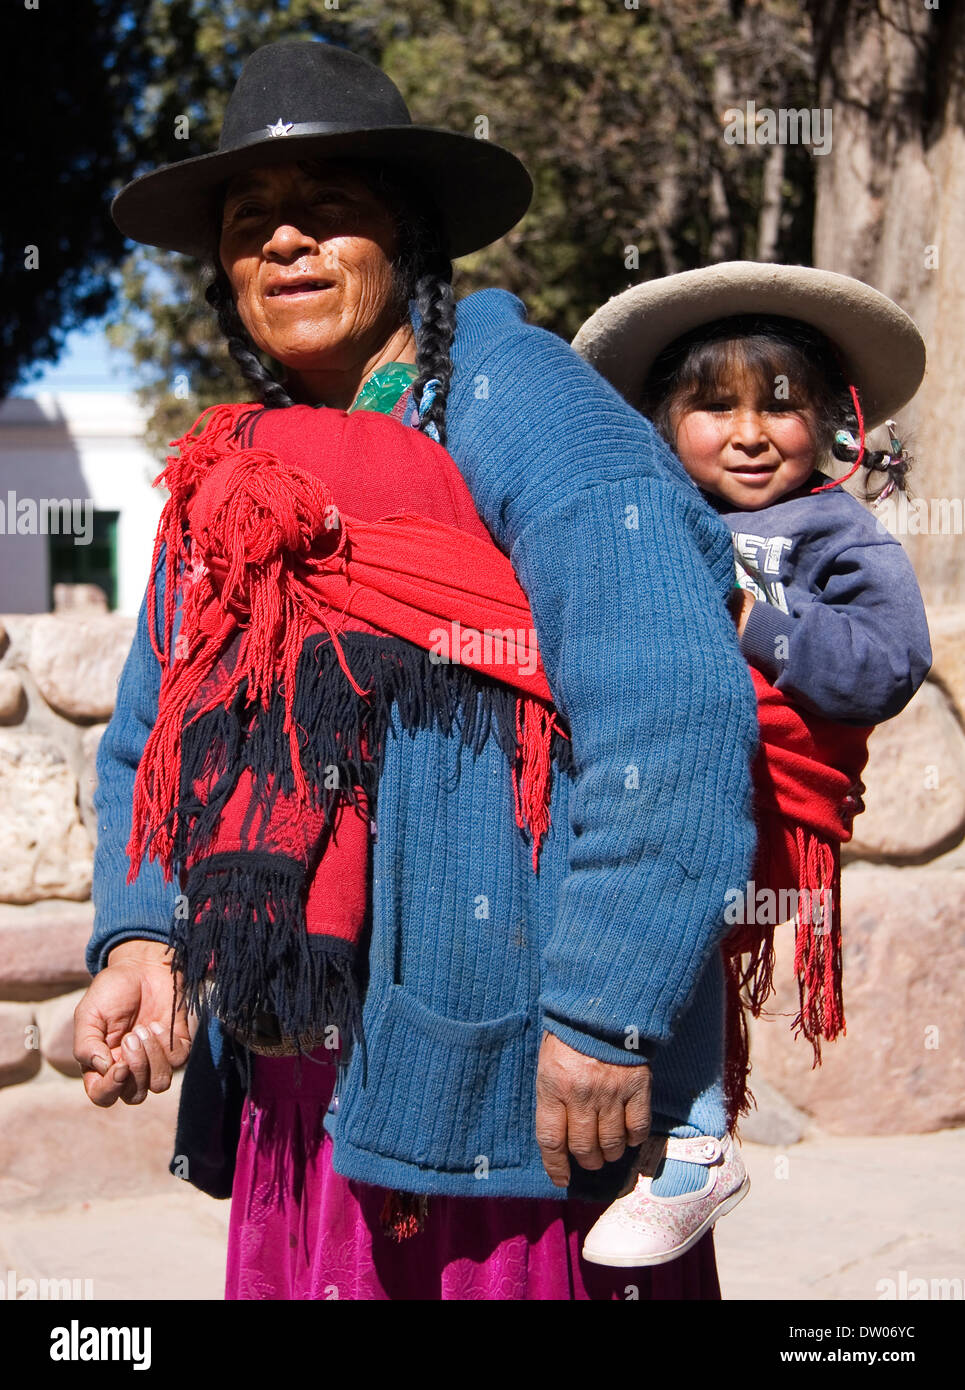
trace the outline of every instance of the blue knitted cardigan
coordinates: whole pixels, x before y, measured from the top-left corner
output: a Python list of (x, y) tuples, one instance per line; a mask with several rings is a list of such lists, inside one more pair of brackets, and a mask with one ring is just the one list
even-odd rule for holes
[[(522, 302), (501, 290), (485, 290), (458, 302), (447, 444), (496, 543), (508, 554), (529, 599), (549, 684), (572, 732), (576, 777), (556, 776), (538, 877), (515, 819), (508, 763), (492, 738), (477, 756), (433, 729), (387, 739), (373, 856), (372, 929), (364, 1020), (369, 1062), (364, 1084), (358, 1052), (341, 1078), (333, 1157), (337, 1172), (368, 1183), (414, 1192), (477, 1196), (566, 1197), (545, 1175), (534, 1133), (536, 1064), (544, 1029), (588, 1056), (626, 1065), (641, 1065), (669, 1040), (707, 959), (724, 934), (724, 895), (749, 877), (754, 844), (749, 769), (757, 738), (756, 704), (725, 601), (733, 581), (730, 534), (649, 424), (559, 338), (526, 322)], [(166, 940), (174, 890), (151, 864), (128, 886), (126, 852), (136, 767), (157, 708), (159, 677), (143, 607), (113, 717), (99, 747), (94, 929), (87, 956), (92, 973), (104, 967), (109, 949), (127, 938)], [(574, 1165), (572, 1195), (608, 1196), (623, 1172), (585, 1174)]]

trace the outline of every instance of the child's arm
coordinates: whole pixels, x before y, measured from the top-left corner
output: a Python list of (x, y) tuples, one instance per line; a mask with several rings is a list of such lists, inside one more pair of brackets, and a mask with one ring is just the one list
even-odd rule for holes
[(759, 600), (746, 605), (738, 621), (742, 651), (749, 662), (797, 704), (830, 719), (850, 724), (876, 724), (895, 716), (906, 706), (927, 675), (932, 659), (924, 606), (912, 567), (899, 542), (889, 540), (854, 545), (836, 555), (821, 579), (820, 592), (813, 602), (790, 602), (789, 614)]

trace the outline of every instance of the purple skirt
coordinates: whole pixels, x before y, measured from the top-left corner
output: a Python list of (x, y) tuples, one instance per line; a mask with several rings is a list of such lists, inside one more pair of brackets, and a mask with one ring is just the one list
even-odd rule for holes
[(335, 1082), (335, 1066), (303, 1061), (299, 1086), (295, 1059), (256, 1059), (238, 1150), (229, 1228), (226, 1298), (230, 1300), (675, 1300), (720, 1299), (712, 1232), (681, 1260), (651, 1269), (611, 1269), (586, 1263), (580, 1255), (583, 1239), (604, 1208), (599, 1204), (549, 1199), (430, 1197), (424, 1230), (398, 1243), (383, 1232), (379, 1223), (386, 1190), (343, 1178), (332, 1167), (332, 1140), (322, 1126)]

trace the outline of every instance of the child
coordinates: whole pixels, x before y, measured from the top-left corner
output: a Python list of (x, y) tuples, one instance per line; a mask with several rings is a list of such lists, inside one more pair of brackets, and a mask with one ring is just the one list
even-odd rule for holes
[[(582, 327), (573, 345), (652, 420), (732, 533), (738, 585), (734, 610), (740, 642), (759, 691), (802, 731), (838, 730), (837, 749), (852, 748), (851, 793), (859, 790), (869, 727), (899, 714), (919, 687), (932, 664), (924, 607), (913, 571), (900, 545), (865, 507), (820, 470), (832, 458), (884, 475), (877, 498), (903, 487), (908, 465), (891, 420), (889, 450), (869, 451), (864, 434), (912, 399), (924, 373), (924, 348), (916, 326), (892, 301), (855, 279), (801, 267), (734, 262), (676, 275), (636, 287), (606, 304)], [(707, 1124), (709, 1089), (703, 1085), (703, 1134), (696, 1129), (688, 1067), (707, 1067), (713, 1044), (708, 1034), (699, 1060), (680, 1059), (672, 1043), (655, 1059), (652, 1139), (642, 1147), (635, 1187), (611, 1206), (589, 1233), (582, 1254), (591, 1262), (622, 1266), (663, 1263), (680, 1256), (745, 1195), (749, 1185), (724, 1106)], [(800, 909), (796, 929), (805, 934), (815, 967), (798, 1022), (817, 1051), (831, 974), (840, 991), (840, 953), (822, 943)], [(833, 862), (827, 880), (837, 883), (839, 839), (850, 836), (850, 817), (861, 803), (852, 796), (850, 813), (843, 801), (836, 842), (817, 844)], [(759, 1006), (769, 987), (769, 959), (752, 1002)], [(767, 812), (757, 806), (761, 840), (773, 835)], [(823, 1034), (832, 1038), (843, 1024), (843, 1012)]]

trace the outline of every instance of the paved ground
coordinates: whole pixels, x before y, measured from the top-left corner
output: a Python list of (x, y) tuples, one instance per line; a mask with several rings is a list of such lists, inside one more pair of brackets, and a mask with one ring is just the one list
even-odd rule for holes
[(19, 1278), (91, 1279), (94, 1299), (219, 1299), (223, 1296), (228, 1204), (213, 1200), (172, 1178), (172, 1192), (161, 1195), (98, 1201), (34, 1215), (20, 1210), (0, 1216), (0, 1279), (12, 1268)]
[[(717, 1239), (722, 1287), (727, 1299), (875, 1300), (891, 1290), (886, 1280), (907, 1292), (911, 1279), (959, 1281), (945, 1287), (961, 1294), (965, 1273), (965, 1128), (931, 1135), (896, 1138), (812, 1138), (783, 1150), (748, 1144), (743, 1147), (753, 1187), (742, 1205), (718, 1224)], [(180, 1185), (170, 1193), (149, 1197), (102, 1200), (49, 1212), (9, 1211), (0, 1216), (0, 1277), (15, 1269), (18, 1278), (92, 1279), (94, 1298), (221, 1298), (228, 1207)]]
[(743, 1150), (753, 1186), (745, 1201), (717, 1225), (716, 1236), (721, 1282), (725, 1298), (817, 1300), (853, 1299), (876, 1300), (890, 1292), (888, 1280), (907, 1291), (910, 1279), (956, 1279), (960, 1299), (965, 1273), (965, 1128), (928, 1135), (891, 1138), (811, 1138), (783, 1150), (747, 1144)]

